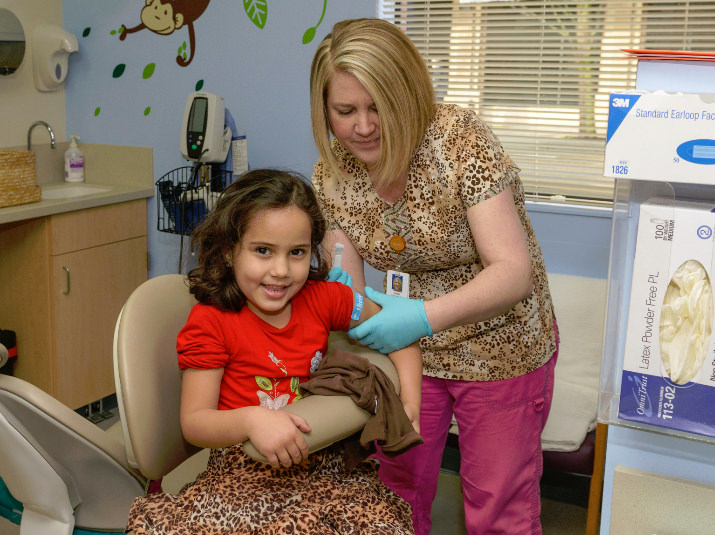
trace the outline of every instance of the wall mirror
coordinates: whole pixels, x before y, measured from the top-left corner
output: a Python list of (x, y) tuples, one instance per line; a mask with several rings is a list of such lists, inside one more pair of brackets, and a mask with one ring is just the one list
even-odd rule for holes
[(19, 67), (23, 60), (25, 53), (25, 35), (21, 24), (16, 15), (7, 9), (0, 8), (0, 75), (8, 75), (13, 73)]

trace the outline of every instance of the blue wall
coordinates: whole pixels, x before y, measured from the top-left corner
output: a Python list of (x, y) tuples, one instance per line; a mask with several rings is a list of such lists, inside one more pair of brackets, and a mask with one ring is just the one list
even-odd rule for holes
[[(311, 131), (309, 113), (309, 67), (316, 47), (335, 22), (347, 18), (377, 15), (376, 0), (327, 1), (319, 0), (270, 0), (263, 28), (259, 28), (245, 13), (243, 0), (212, 0), (194, 24), (196, 38), (194, 59), (187, 67), (180, 67), (175, 60), (180, 47), (190, 44), (186, 26), (168, 35), (160, 35), (145, 29), (128, 35), (120, 42), (118, 30), (123, 25), (130, 29), (138, 24), (145, 0), (63, 0), (63, 26), (78, 38), (80, 51), (71, 55), (66, 90), (67, 134), (79, 135), (82, 142), (153, 147), (155, 179), (188, 163), (181, 156), (179, 143), (182, 116), (188, 94), (199, 89), (221, 95), (241, 131), (247, 135), (249, 166), (254, 167), (288, 167), (309, 176), (317, 157)], [(179, 236), (156, 231), (156, 200), (148, 201), (150, 276), (177, 271), (181, 241)], [(303, 45), (304, 32), (318, 23), (325, 5), (325, 12), (312, 40)]]

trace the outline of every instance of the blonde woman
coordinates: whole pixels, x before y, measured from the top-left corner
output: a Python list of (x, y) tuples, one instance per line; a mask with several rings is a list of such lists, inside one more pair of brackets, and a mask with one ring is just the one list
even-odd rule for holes
[[(381, 312), (348, 333), (364, 344), (387, 353), (419, 340), (423, 353), (421, 430), (425, 443), (396, 458), (381, 457), (380, 474), (386, 484), (411, 503), (416, 534), (425, 535), (431, 530), (430, 509), (435, 495), (443, 448), (453, 415), (458, 423), (466, 522), (469, 533), (541, 533), (539, 483), (542, 471), (540, 436), (550, 408), (557, 351), (556, 324), (542, 255), (526, 211), (520, 172), (489, 128), (474, 112), (454, 105), (437, 104), (427, 67), (413, 43), (395, 25), (377, 18), (340, 21), (319, 45), (311, 67), (311, 112), (313, 132), (320, 155), (312, 177), (321, 206), (332, 226), (323, 245), (332, 251), (335, 243), (344, 244), (343, 273), (332, 271), (332, 278), (351, 279), (354, 287), (382, 306)], [(383, 294), (365, 287), (364, 262), (403, 280), (402, 296)]]

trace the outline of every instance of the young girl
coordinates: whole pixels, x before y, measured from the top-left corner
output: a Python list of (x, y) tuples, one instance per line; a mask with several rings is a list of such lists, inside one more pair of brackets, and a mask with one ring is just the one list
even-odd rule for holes
[[(305, 420), (278, 408), (301, 398), (300, 387), (326, 354), (329, 331), (349, 329), (378, 312), (379, 307), (339, 282), (325, 282), (329, 267), (319, 248), (327, 228), (311, 186), (297, 175), (277, 170), (251, 170), (229, 186), (191, 239), (199, 248), (198, 266), (188, 273), (190, 291), (198, 300), (176, 342), (182, 371), (181, 426), (187, 440), (199, 446), (212, 449), (206, 470), (177, 496), (164, 493), (137, 498), (131, 510), (127, 530), (146, 533), (344, 534), (413, 534), (410, 506), (380, 482), (375, 461), (367, 460), (350, 473), (345, 473), (340, 443), (310, 455), (302, 433), (311, 431)], [(416, 346), (390, 354), (399, 374), (405, 410), (417, 429), (420, 404), (421, 356)], [(251, 460), (239, 445), (247, 439), (270, 461), (270, 466)]]

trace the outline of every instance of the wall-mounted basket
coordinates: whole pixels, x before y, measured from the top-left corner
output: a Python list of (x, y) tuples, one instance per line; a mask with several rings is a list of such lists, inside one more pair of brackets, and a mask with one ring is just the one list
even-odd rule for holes
[(156, 182), (157, 192), (157, 198), (158, 230), (175, 234), (190, 235), (193, 230), (206, 216), (213, 206), (221, 192), (231, 183), (233, 176), (230, 171), (214, 170), (210, 164), (192, 167), (181, 167), (167, 173)]

